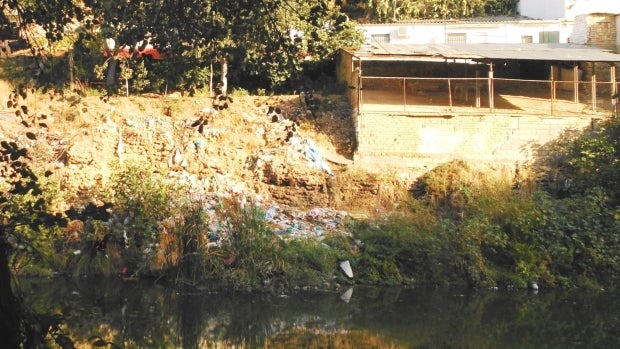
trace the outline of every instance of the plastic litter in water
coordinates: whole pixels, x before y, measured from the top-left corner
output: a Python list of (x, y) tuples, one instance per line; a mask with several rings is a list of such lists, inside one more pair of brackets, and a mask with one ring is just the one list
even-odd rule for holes
[(344, 301), (345, 303), (349, 303), (350, 300), (352, 296), (353, 291), (353, 287), (352, 287), (348, 289), (343, 293), (341, 294), (340, 299)]
[(349, 260), (345, 260), (345, 261), (340, 262), (340, 267), (349, 278), (353, 278), (353, 273)]

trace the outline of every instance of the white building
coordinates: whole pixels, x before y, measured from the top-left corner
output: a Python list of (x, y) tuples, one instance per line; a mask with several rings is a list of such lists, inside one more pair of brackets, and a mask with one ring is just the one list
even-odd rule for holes
[[(365, 32), (366, 44), (380, 45), (385, 44), (440, 44), (465, 43), (470, 44), (491, 43), (500, 44), (523, 43), (556, 43), (595, 44), (605, 38), (592, 38), (592, 28), (598, 26), (606, 26), (606, 32), (620, 33), (620, 0), (519, 0), (518, 5), (518, 17), (489, 18), (461, 20), (418, 20), (386, 24), (360, 24), (359, 28)], [(616, 47), (620, 47), (620, 35), (613, 34), (617, 40)], [(603, 13), (606, 23), (596, 23)]]
[(394, 44), (438, 44), (465, 43), (469, 44), (492, 43), (568, 43), (573, 27), (573, 22), (564, 20), (537, 20), (510, 18), (502, 18), (500, 19), (465, 20), (440, 20), (434, 21), (422, 20), (389, 24), (363, 24), (358, 27), (365, 32), (366, 44), (378, 45), (387, 43)]

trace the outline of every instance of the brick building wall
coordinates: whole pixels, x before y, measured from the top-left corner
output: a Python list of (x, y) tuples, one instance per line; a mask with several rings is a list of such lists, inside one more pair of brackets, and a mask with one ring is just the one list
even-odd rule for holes
[(588, 30), (588, 36), (586, 44), (596, 47), (609, 50), (615, 51), (616, 47), (616, 38), (617, 34), (616, 19), (616, 14), (598, 13), (595, 13), (586, 15), (586, 23)]
[[(618, 21), (619, 15), (607, 13), (591, 13), (582, 15), (576, 17), (575, 24), (571, 41), (577, 44), (585, 44), (617, 53), (618, 43)], [(580, 68), (584, 71), (583, 79), (587, 81), (595, 74), (597, 81), (610, 81), (611, 78), (610, 73), (610, 63), (597, 63), (589, 62), (580, 64)], [(610, 86), (606, 86), (602, 89), (610, 91)]]
[(447, 117), (391, 115), (367, 113), (358, 115), (358, 149), (354, 161), (361, 163), (371, 160), (374, 164), (383, 162), (387, 165), (395, 165), (411, 167), (422, 167), (435, 166), (444, 162), (456, 159), (462, 159), (475, 162), (479, 161), (495, 163), (510, 164), (531, 159), (540, 154), (534, 154), (535, 145), (542, 145), (556, 138), (568, 130), (582, 130), (592, 126), (593, 119), (586, 117), (562, 117), (516, 116), (493, 114), (488, 114)]

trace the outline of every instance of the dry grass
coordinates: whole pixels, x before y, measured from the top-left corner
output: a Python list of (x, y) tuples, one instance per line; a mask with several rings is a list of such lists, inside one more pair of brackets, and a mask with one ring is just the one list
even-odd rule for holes
[[(34, 145), (36, 161), (45, 166), (63, 164), (56, 172), (63, 189), (69, 191), (79, 191), (79, 197), (94, 194), (87, 188), (105, 186), (110, 175), (112, 164), (124, 161), (147, 164), (164, 173), (170, 170), (169, 161), (177, 148), (189, 162), (186, 171), (199, 176), (211, 176), (214, 172), (226, 175), (236, 181), (242, 181), (262, 195), (270, 193), (302, 207), (321, 205), (363, 213), (391, 210), (408, 195), (408, 183), (389, 169), (373, 174), (358, 166), (329, 164), (337, 175), (332, 177), (320, 172), (308, 170), (302, 155), (293, 160), (277, 124), (272, 123), (267, 113), (268, 106), (280, 107), (284, 118), (298, 120), (297, 134), (301, 138), (313, 139), (323, 154), (328, 153), (342, 160), (352, 159), (354, 133), (346, 100), (338, 96), (319, 96), (323, 100), (321, 109), (313, 119), (296, 96), (235, 96), (228, 109), (217, 112), (210, 119), (204, 134), (189, 126), (201, 111), (212, 106), (212, 99), (204, 94), (191, 97), (148, 94), (139, 96), (103, 98), (94, 94), (69, 92), (62, 95), (39, 94), (29, 97), (28, 104), (33, 113), (46, 116), (47, 129), (41, 130), (40, 137)], [(247, 164), (261, 151), (287, 157), (278, 164), (283, 183), (275, 187), (258, 174), (248, 170)], [(20, 131), (19, 124), (15, 123), (15, 130), (5, 131), (6, 125), (0, 125), (2, 133), (11, 134)], [(120, 138), (123, 144), (123, 155), (116, 154)], [(198, 138), (205, 147), (198, 151), (194, 145)], [(4, 88), (8, 95), (11, 86), (2, 82), (0, 89)], [(146, 125), (153, 121), (151, 130)]]
[(362, 213), (368, 215), (381, 214), (384, 212), (394, 210), (409, 197), (409, 191), (410, 183), (401, 180), (397, 173), (392, 171), (376, 172), (367, 172), (359, 168), (354, 168), (340, 173), (332, 180), (331, 195), (333, 205), (337, 207), (345, 207), (348, 211), (356, 213)]

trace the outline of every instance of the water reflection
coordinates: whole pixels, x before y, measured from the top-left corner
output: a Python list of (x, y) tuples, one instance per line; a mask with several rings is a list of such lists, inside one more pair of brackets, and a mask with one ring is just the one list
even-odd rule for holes
[(206, 294), (180, 294), (171, 289), (145, 282), (100, 280), (28, 279), (21, 282), (27, 303), (41, 313), (60, 314), (66, 319), (67, 331), (79, 347), (91, 347), (96, 340), (98, 344), (112, 343), (123, 348), (431, 348), (609, 348), (620, 347), (620, 340), (617, 335), (620, 325), (620, 301), (616, 292), (588, 293), (582, 291), (564, 292), (477, 292), (465, 293), (398, 288), (370, 288), (356, 287), (335, 292), (310, 292), (288, 297), (280, 296), (214, 293)]

